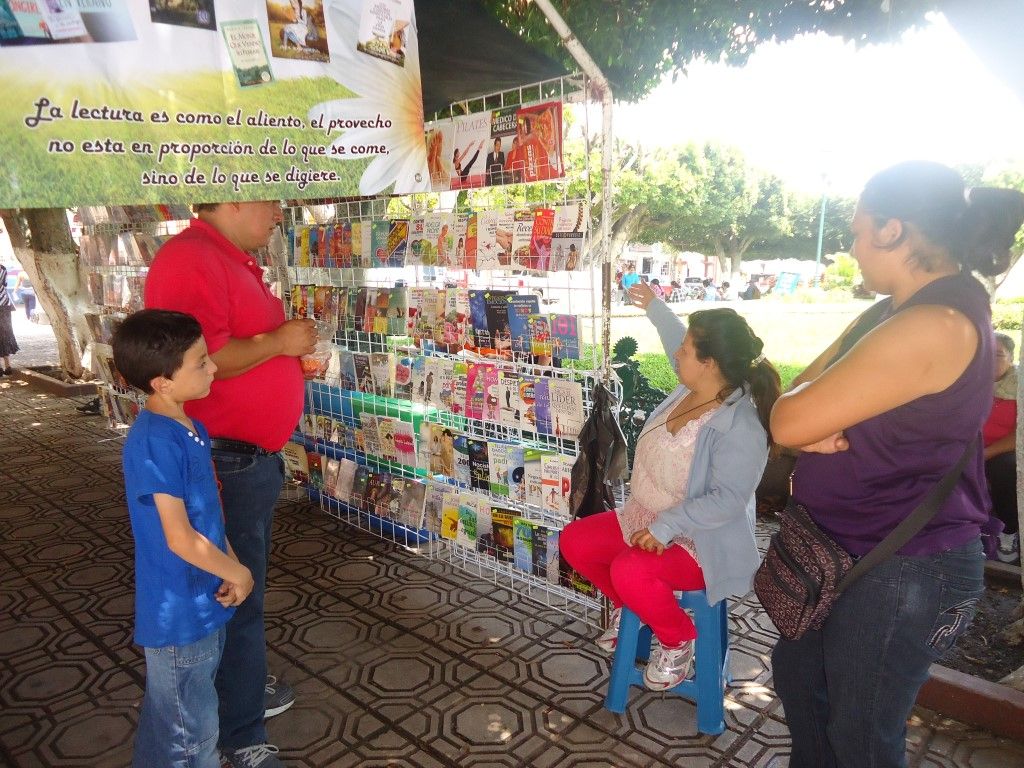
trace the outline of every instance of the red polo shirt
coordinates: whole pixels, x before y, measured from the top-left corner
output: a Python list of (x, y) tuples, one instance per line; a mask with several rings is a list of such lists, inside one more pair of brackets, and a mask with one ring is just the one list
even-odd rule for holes
[[(211, 225), (195, 218), (190, 227), (167, 242), (157, 254), (146, 278), (144, 294), (146, 307), (174, 310), (191, 314), (199, 320), (210, 352), (215, 353), (232, 338), (243, 339), (275, 330), (286, 320), (282, 303), (265, 285), (261, 268), (252, 256), (239, 249)], [(277, 356), (236, 377), (215, 380), (208, 397), (185, 404), (186, 414), (203, 422), (211, 436), (244, 441), (275, 451), (280, 449), (292, 435), (303, 410), (304, 381), (298, 357)]]

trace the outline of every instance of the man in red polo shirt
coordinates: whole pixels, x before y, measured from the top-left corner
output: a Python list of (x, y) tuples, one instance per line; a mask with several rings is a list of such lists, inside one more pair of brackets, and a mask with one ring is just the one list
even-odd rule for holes
[(227, 625), (225, 648), (216, 681), (220, 702), (220, 748), (232, 766), (283, 767), (268, 740), (263, 718), (286, 710), (295, 699), (289, 688), (267, 674), (263, 609), (273, 510), (284, 481), (283, 462), (279, 452), (294, 431), (303, 410), (304, 386), (299, 356), (313, 351), (317, 334), (312, 320), (286, 320), (282, 303), (264, 283), (262, 270), (249, 252), (264, 247), (283, 218), (279, 202), (242, 202), (198, 205), (190, 227), (167, 242), (156, 255), (145, 284), (145, 306), (186, 312), (198, 318), (212, 359), (218, 368), (209, 396), (187, 404), (186, 413), (202, 422), (208, 431), (225, 514), (227, 536), (240, 561), (253, 573), (255, 588)]

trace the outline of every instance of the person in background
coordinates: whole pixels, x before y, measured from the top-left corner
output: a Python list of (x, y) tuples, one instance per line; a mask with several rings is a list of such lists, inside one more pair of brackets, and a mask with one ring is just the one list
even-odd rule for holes
[(15, 295), (19, 297), (23, 304), (25, 315), (31, 321), (36, 304), (36, 297), (33, 285), (26, 271), (22, 270), (19, 274), (15, 286)]
[(1001, 562), (1020, 563), (1016, 467), (1016, 435), (1018, 378), (1013, 359), (1015, 348), (1014, 339), (1003, 333), (995, 333), (995, 383), (991, 409), (982, 431), (984, 445), (985, 473), (992, 502), (992, 514), (1003, 523), (1003, 532), (999, 534), (997, 557)]
[(969, 626), (984, 588), (981, 531), (990, 516), (981, 447), (972, 445), (991, 410), (994, 357), (988, 292), (970, 273), (993, 275), (1005, 271), (1014, 234), (1024, 220), (1024, 195), (1013, 190), (973, 189), (968, 196), (959, 172), (935, 162), (906, 162), (878, 173), (865, 185), (852, 220), (853, 250), (867, 287), (889, 297), (863, 321), (874, 324), (864, 335), (844, 343), (853, 325), (796, 378), (793, 390), (778, 399), (771, 417), (772, 435), (780, 444), (801, 449), (792, 477), (792, 502), (803, 506), (820, 529), (856, 558), (869, 552), (915, 509), (969, 449), (973, 452), (953, 489), (932, 520), (903, 547), (842, 592), (822, 626), (795, 640), (779, 639), (771, 656), (774, 679), (793, 741), (789, 768), (906, 767), (907, 719), (931, 667)]
[(660, 280), (657, 278), (651, 279), (650, 286), (652, 291), (656, 298), (664, 300), (665, 294), (664, 290), (660, 284)]
[(729, 281), (724, 281), (718, 290), (718, 299), (722, 301), (733, 301), (737, 299), (737, 292), (731, 285)]
[(276, 747), (268, 743), (264, 718), (284, 712), (295, 700), (290, 687), (268, 674), (264, 622), (264, 599), (274, 508), (284, 481), (284, 466), (280, 451), (298, 424), (303, 408), (305, 387), (299, 356), (314, 352), (317, 336), (313, 319), (286, 320), (283, 305), (264, 282), (262, 269), (250, 252), (266, 246), (283, 218), (278, 201), (200, 204), (194, 207), (197, 215), (188, 228), (168, 241), (157, 253), (145, 283), (145, 306), (187, 312), (198, 320), (217, 371), (209, 396), (186, 404), (186, 414), (203, 422), (210, 431), (213, 461), (221, 488), (227, 534), (240, 560), (252, 573), (256, 583), (251, 596), (228, 622), (221, 674), (216, 678), (220, 704), (220, 748), (231, 765), (249, 768), (280, 768)]
[(740, 293), (739, 298), (746, 300), (756, 300), (761, 298), (761, 292), (757, 283), (757, 279), (752, 275), (748, 280), (747, 287)]
[(598, 512), (569, 523), (560, 536), (560, 552), (567, 562), (599, 588), (615, 606), (608, 626), (596, 642), (603, 651), (612, 652), (616, 646), (622, 605), (629, 606), (652, 631), (660, 643), (644, 670), (644, 684), (653, 691), (670, 689), (690, 676), (696, 628), (674, 597), (673, 591), (706, 589), (709, 603), (748, 592), (760, 558), (754, 537), (755, 491), (767, 461), (771, 440), (766, 428), (769, 414), (780, 389), (779, 375), (762, 353), (763, 343), (733, 309), (713, 309), (691, 313), (689, 329), (649, 287), (641, 284), (631, 287), (631, 302), (647, 311), (675, 368), (680, 385), (652, 412), (637, 442), (630, 495), (622, 509)]
[(628, 294), (628, 291), (636, 284), (640, 282), (640, 278), (633, 263), (628, 263), (621, 280), (623, 290)]
[(704, 291), (703, 301), (716, 301), (718, 298), (718, 292), (711, 278), (707, 278), (703, 281)]
[(13, 375), (10, 358), (20, 350), (13, 331), (12, 316), (16, 308), (7, 288), (8, 269), (0, 263), (0, 359), (4, 365), (0, 370), (0, 376)]

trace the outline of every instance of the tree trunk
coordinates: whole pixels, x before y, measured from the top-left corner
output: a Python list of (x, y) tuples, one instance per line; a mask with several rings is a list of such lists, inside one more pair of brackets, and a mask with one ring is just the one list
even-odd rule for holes
[(87, 305), (87, 299), (81, 293), (78, 265), (78, 250), (71, 236), (66, 210), (62, 208), (6, 210), (0, 212), (11, 239), (14, 253), (31, 280), (39, 304), (47, 316), (55, 335), (60, 364), (65, 373), (74, 378), (81, 378), (83, 373), (81, 339), (87, 338), (83, 311)]

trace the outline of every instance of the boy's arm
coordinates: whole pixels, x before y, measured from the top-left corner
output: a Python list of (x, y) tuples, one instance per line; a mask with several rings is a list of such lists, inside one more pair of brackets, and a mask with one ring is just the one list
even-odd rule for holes
[(252, 583), (252, 576), (248, 569), (239, 563), (237, 559), (222, 551), (204, 536), (198, 533), (190, 524), (183, 500), (174, 496), (162, 493), (154, 493), (153, 497), (169, 549), (188, 563), (219, 577), (233, 584), (243, 585)]

